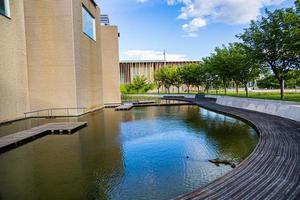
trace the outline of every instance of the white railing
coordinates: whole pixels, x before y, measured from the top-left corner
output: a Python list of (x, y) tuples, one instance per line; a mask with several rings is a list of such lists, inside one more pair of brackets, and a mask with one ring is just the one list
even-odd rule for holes
[[(76, 108), (51, 108), (38, 110), (34, 111), (26, 112), (24, 113), (25, 117), (25, 118), (30, 117), (62, 117), (77, 116), (85, 113), (86, 109), (85, 107), (80, 107)], [(73, 112), (76, 111), (75, 113)], [(57, 114), (58, 113), (60, 114)]]

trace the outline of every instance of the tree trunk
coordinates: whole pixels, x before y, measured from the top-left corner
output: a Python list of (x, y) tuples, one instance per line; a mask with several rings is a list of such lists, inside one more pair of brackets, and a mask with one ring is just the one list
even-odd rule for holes
[(239, 86), (236, 82), (235, 87), (236, 85), (236, 95), (239, 96)]
[(197, 86), (198, 95), (200, 92), (200, 86)]
[(227, 88), (225, 86), (224, 91), (225, 89), (225, 95), (227, 95)]
[(218, 94), (218, 90), (216, 90), (216, 94)]
[(250, 97), (249, 96), (248, 86), (246, 82), (245, 87), (246, 97)]
[(170, 88), (167, 88), (168, 94), (170, 94)]
[(190, 86), (189, 85), (187, 86), (188, 90), (188, 95), (190, 92)]
[(280, 82), (280, 90), (281, 100), (284, 100), (284, 90), (285, 84), (283, 79), (281, 79)]
[(177, 91), (179, 95), (180, 92), (180, 87), (177, 87)]
[(160, 93), (160, 88), (161, 87), (157, 88), (158, 92), (159, 95)]

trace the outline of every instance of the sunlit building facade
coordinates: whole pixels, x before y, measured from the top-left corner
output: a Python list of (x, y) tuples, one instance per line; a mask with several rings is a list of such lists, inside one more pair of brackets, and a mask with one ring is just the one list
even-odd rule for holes
[[(86, 112), (102, 108), (105, 104), (120, 103), (119, 82), (119, 71), (118, 28), (109, 24), (101, 25), (100, 14), (100, 9), (94, 0), (62, 0), (58, 1), (48, 0), (0, 0), (0, 75), (0, 122), (24, 118), (24, 112), (53, 108), (84, 108)], [(83, 114), (75, 109), (68, 114), (74, 115)]]
[[(177, 61), (155, 60), (146, 60), (142, 61), (136, 60), (134, 61), (121, 61), (120, 64), (120, 80), (121, 84), (128, 84), (132, 82), (134, 77), (137, 76), (145, 76), (148, 81), (153, 83), (154, 82), (155, 72), (160, 69), (160, 68), (169, 66), (176, 67), (180, 67), (187, 64), (196, 64), (201, 62), (199, 61)], [(179, 89), (180, 92), (184, 92), (187, 91), (187, 87), (183, 84)], [(171, 87), (170, 88), (170, 92), (178, 92), (178, 88), (177, 88), (173, 86)], [(162, 85), (160, 88), (161, 93), (162, 92), (167, 92), (166, 87), (165, 89)], [(194, 88), (189, 88), (192, 89)]]
[(120, 64), (120, 79), (122, 84), (124, 84), (131, 83), (134, 77), (137, 76), (144, 76), (146, 77), (148, 81), (153, 82), (154, 80), (154, 75), (157, 70), (163, 67), (169, 66), (178, 67), (182, 66), (186, 64), (196, 64), (201, 62), (199, 61), (168, 61), (160, 60), (162, 61), (156, 60), (153, 61), (149, 60), (142, 61), (136, 60), (138, 61), (121, 61)]

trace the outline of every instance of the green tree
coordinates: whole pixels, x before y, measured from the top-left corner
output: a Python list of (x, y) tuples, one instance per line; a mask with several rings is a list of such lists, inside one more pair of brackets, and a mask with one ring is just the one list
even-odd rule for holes
[(172, 74), (172, 67), (170, 66), (166, 66), (168, 67), (163, 67), (157, 70), (155, 76), (157, 81), (162, 82), (160, 83), (164, 86), (168, 93), (170, 93), (170, 87), (171, 87), (173, 83)]
[(154, 85), (151, 83), (147, 81), (146, 77), (142, 76), (135, 76), (133, 79), (132, 83), (128, 84), (124, 84), (120, 86), (121, 93), (124, 94), (133, 94), (146, 93), (154, 88)]
[(148, 82), (147, 81), (146, 77), (142, 76), (136, 76), (133, 78), (132, 87), (133, 89), (137, 91), (142, 90), (147, 87)]
[(206, 62), (203, 62), (202, 65), (202, 76), (201, 74), (203, 81), (203, 85), (207, 93), (208, 93), (210, 88), (212, 88), (216, 90), (216, 94), (218, 94), (218, 92), (222, 85), (222, 81), (216, 72), (211, 66), (210, 63)]
[(193, 75), (195, 66), (197, 65), (195, 64), (187, 64), (183, 66), (182, 66), (180, 70), (179, 71), (179, 76), (182, 82), (182, 83), (186, 85), (188, 90), (188, 93), (190, 93), (190, 86), (193, 85), (194, 81), (194, 77), (196, 76)]
[(239, 95), (239, 87), (241, 83), (244, 86), (247, 98), (249, 96), (248, 85), (249, 82), (259, 77), (259, 75), (261, 71), (261, 66), (256, 60), (252, 59), (251, 55), (244, 46), (243, 44), (239, 43), (233, 43), (235, 44), (230, 44), (229, 48), (230, 54), (230, 59), (232, 70), (232, 76), (234, 83), (235, 81), (237, 95)]
[(211, 73), (210, 72), (211, 78), (211, 85), (213, 89), (215, 89), (217, 95), (218, 93), (218, 92), (220, 89), (222, 85), (222, 81), (219, 77), (218, 75)]
[(291, 8), (274, 10), (274, 12), (266, 11), (266, 17), (262, 17), (260, 20), (252, 21), (249, 28), (245, 29), (244, 33), (238, 36), (242, 40), (254, 59), (261, 63), (266, 67), (272, 70), (280, 85), (281, 91), (281, 99), (284, 99), (284, 82), (289, 71), (296, 68), (299, 68), (300, 63), (299, 48), (300, 33), (299, 28), (300, 24), (299, 7), (299, 0), (297, 0), (296, 5), (297, 9)]
[(287, 76), (287, 80), (286, 83), (289, 88), (293, 88), (297, 89), (298, 86), (300, 86), (300, 70), (293, 70), (289, 72)]
[(208, 94), (210, 88), (213, 87), (215, 90), (216, 88), (216, 93), (218, 93), (218, 91), (222, 83), (219, 78), (216, 74), (215, 75), (212, 69), (211, 69), (209, 65), (202, 64), (201, 71), (202, 83), (205, 90)]
[(200, 87), (204, 84), (205, 80), (208, 77), (205, 77), (205, 74), (204, 69), (202, 65), (203, 64), (196, 64), (198, 65), (193, 65), (192, 68), (192, 81), (194, 86), (197, 87), (197, 92), (200, 93)]
[(275, 76), (271, 75), (267, 76), (261, 79), (257, 80), (257, 85), (259, 88), (266, 89), (275, 89), (280, 88), (280, 86), (278, 82), (278, 81)]
[(157, 88), (158, 94), (160, 93), (160, 89), (163, 84), (163, 76), (161, 70), (157, 70), (154, 75), (154, 80), (156, 88)]
[[(276, 89), (280, 88), (280, 83), (279, 85), (278, 81), (275, 76), (271, 74), (267, 74), (265, 77), (257, 81), (257, 84), (259, 88)], [(289, 88), (294, 88), (296, 89), (299, 85), (300, 87), (300, 70), (292, 70), (291, 72), (290, 70), (286, 77), (286, 86)]]
[(170, 71), (171, 84), (177, 88), (177, 92), (179, 95), (180, 91), (180, 87), (182, 84), (182, 80), (180, 76), (181, 71), (180, 73), (181, 68), (179, 67), (172, 67), (169, 69)]
[(230, 59), (227, 59), (230, 57), (230, 53), (227, 47), (223, 46), (222, 48), (217, 47), (215, 50), (215, 52), (213, 53), (208, 57), (203, 58), (203, 62), (206, 66), (210, 68), (211, 71), (209, 72), (211, 73), (218, 77), (222, 82), (222, 87), (223, 85), (225, 92), (225, 96), (227, 93), (227, 89), (231, 81), (233, 76), (233, 72), (231, 64)]

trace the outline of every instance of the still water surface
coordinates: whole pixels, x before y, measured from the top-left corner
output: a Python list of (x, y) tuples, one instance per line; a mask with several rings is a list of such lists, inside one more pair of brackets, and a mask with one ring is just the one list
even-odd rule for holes
[[(135, 108), (130, 111), (116, 112), (112, 109), (106, 109), (80, 118), (77, 120), (89, 122), (87, 127), (72, 135), (49, 135), (0, 155), (0, 199), (103, 199), (132, 200), (169, 199), (190, 191), (219, 177), (232, 170), (230, 166), (216, 166), (208, 162), (208, 159), (218, 158), (231, 160), (237, 164), (250, 154), (255, 147), (258, 137), (254, 129), (239, 120), (219, 114), (194, 106), (171, 106), (169, 107), (153, 107)], [(0, 128), (0, 134), (5, 135), (6, 130), (14, 125)], [(29, 123), (37, 123), (35, 120)]]

